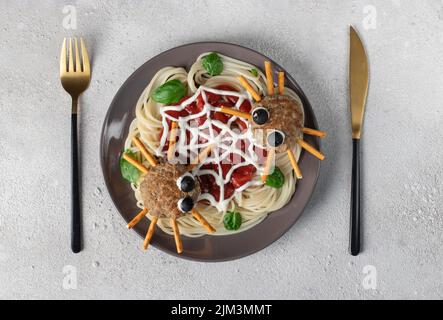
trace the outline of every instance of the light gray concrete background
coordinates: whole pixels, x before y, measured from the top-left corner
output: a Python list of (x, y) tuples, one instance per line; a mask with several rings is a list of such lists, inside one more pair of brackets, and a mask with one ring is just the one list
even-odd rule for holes
[[(443, 298), (442, 206), (443, 152), (443, 1), (306, 1), (243, 1), (2, 1), (0, 6), (0, 298), (114, 299), (216, 298), (225, 299), (248, 298), (344, 299)], [(180, 44), (205, 40), (227, 41), (251, 47), (278, 61), (297, 79), (312, 103), (321, 128), (329, 133), (322, 146), (327, 158), (323, 163), (318, 186), (304, 214), (294, 227), (277, 242), (257, 254), (233, 262), (204, 264), (177, 259), (154, 249), (144, 254), (140, 249), (141, 238), (126, 230), (106, 191), (99, 162), (99, 140), (102, 123), (109, 104), (119, 87), (134, 70), (154, 55)], [(60, 85), (58, 74), (59, 52), (62, 38), (73, 34), (85, 36), (93, 63), (93, 75), (90, 87), (81, 100), (81, 135), (85, 250), (77, 255), (71, 254), (69, 244), (70, 208), (70, 100)], [(371, 79), (362, 147), (363, 177), (364, 252), (355, 259), (347, 253), (350, 187), (351, 148), (347, 82), (349, 23), (357, 26), (365, 43), (370, 59)], [(64, 7), (70, 3), (76, 8), (77, 30), (67, 30), (63, 25)], [(376, 269), (376, 289), (364, 287), (365, 265)], [(66, 287), (74, 268), (77, 276), (77, 290)]]

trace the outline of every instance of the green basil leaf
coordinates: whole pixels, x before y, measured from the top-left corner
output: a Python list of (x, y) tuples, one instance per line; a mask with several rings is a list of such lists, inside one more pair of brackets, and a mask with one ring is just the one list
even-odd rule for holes
[(213, 52), (206, 56), (202, 59), (202, 64), (204, 68), (211, 76), (215, 76), (221, 74), (223, 70), (223, 63), (219, 55), (218, 54)]
[(225, 228), (228, 230), (238, 230), (240, 227), (242, 223), (242, 218), (239, 212), (232, 211), (228, 211), (225, 215), (223, 220)]
[[(141, 174), (139, 170), (123, 158), (123, 154), (120, 159), (120, 167), (121, 173), (123, 178), (132, 183), (136, 183), (138, 180)], [(125, 153), (132, 157), (136, 159), (138, 159), (138, 158), (137, 154), (129, 150), (127, 150), (123, 153)]]
[(184, 84), (178, 79), (174, 79), (166, 82), (155, 90), (152, 97), (155, 101), (164, 104), (171, 104), (177, 102), (184, 97), (186, 93), (186, 89)]
[(273, 172), (269, 175), (267, 176), (265, 184), (268, 186), (275, 188), (281, 188), (283, 185), (285, 181), (285, 177), (281, 170), (277, 167), (275, 167)]
[(255, 68), (254, 68), (250, 70), (251, 74), (256, 77), (258, 76), (258, 70)]

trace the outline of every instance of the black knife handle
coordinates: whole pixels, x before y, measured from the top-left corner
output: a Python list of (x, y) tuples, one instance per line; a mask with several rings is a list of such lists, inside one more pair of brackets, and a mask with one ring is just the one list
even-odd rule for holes
[(80, 208), (79, 185), (79, 169), (78, 158), (77, 115), (76, 113), (72, 113), (71, 118), (71, 155), (72, 177), (71, 175), (72, 183), (72, 208), (71, 241), (71, 248), (74, 253), (77, 253), (81, 251), (81, 213)]
[(360, 139), (353, 139), (353, 147), (352, 170), (351, 193), (351, 206), (350, 229), (350, 249), (351, 255), (356, 256), (359, 254), (361, 245), (360, 240), (360, 221), (360, 156)]

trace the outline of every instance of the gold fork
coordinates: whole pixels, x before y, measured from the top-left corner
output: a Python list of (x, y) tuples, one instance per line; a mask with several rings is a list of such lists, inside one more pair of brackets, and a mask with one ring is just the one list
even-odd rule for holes
[[(79, 95), (86, 90), (90, 82), (90, 64), (85, 44), (82, 38), (80, 38), (80, 52), (77, 38), (69, 38), (69, 42), (65, 37), (62, 47), (60, 61), (60, 75), (62, 86), (70, 95), (72, 99), (71, 130), (72, 183), (72, 212), (71, 247), (73, 252), (77, 253), (81, 251), (81, 219), (80, 200), (79, 181), (78, 144), (77, 123), (78, 101)], [(74, 51), (73, 48), (73, 41), (74, 43)]]

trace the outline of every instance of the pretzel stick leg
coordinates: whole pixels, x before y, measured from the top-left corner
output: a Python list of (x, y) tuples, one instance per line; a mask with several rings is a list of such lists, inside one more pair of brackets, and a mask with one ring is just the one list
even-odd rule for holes
[(140, 151), (150, 164), (150, 165), (154, 167), (157, 165), (157, 161), (149, 152), (146, 148), (144, 144), (141, 142), (139, 138), (135, 137), (132, 140), (135, 145), (140, 149)]
[(157, 216), (153, 216), (151, 220), (150, 225), (147, 232), (146, 236), (143, 243), (143, 249), (146, 250), (147, 250), (148, 247), (155, 230), (155, 225), (157, 224), (158, 218)]
[(143, 173), (147, 173), (149, 169), (142, 164), (127, 154), (125, 154), (127, 153), (123, 154), (123, 158)]
[(285, 77), (284, 72), (279, 72), (278, 75), (278, 90), (280, 95), (283, 95), (284, 93), (284, 89)]
[(179, 254), (183, 252), (183, 247), (181, 238), (179, 230), (177, 223), (176, 218), (171, 218), (171, 223), (174, 233), (174, 237), (176, 245), (177, 253), (179, 253)]
[(251, 94), (255, 101), (259, 102), (260, 100), (261, 102), (261, 97), (252, 87), (247, 80), (243, 76), (239, 76), (238, 79), (243, 87)]
[(199, 155), (192, 160), (190, 165), (188, 167), (188, 171), (192, 170), (192, 169), (209, 156), (214, 146), (215, 145), (208, 145), (206, 148), (201, 151)]
[(302, 179), (302, 173), (298, 165), (294, 155), (292, 151), (289, 149), (288, 148), (287, 152), (289, 159), (294, 170), (295, 174), (297, 178), (298, 179)]
[(304, 133), (310, 135), (316, 136), (322, 138), (326, 137), (327, 133), (323, 131), (313, 129), (309, 128), (303, 128), (302, 131)]
[(221, 108), (220, 112), (231, 115), (246, 119), (247, 120), (252, 120), (252, 115), (249, 113), (243, 112), (236, 109), (224, 107), (221, 107)]
[(325, 156), (319, 151), (317, 150), (312, 146), (303, 140), (299, 139), (298, 138), (297, 142), (301, 147), (316, 157), (321, 160), (324, 160)]
[(267, 158), (266, 161), (263, 174), (261, 177), (263, 183), (265, 183), (268, 175), (269, 175), (270, 169), (271, 169), (275, 154), (275, 150), (276, 149), (272, 148), (268, 150)]
[(175, 156), (175, 149), (174, 147), (176, 143), (176, 134), (178, 125), (177, 122), (173, 121), (171, 125), (171, 129), (169, 139), (169, 145), (168, 149), (167, 156), (168, 161), (171, 161)]
[(270, 96), (274, 95), (274, 89), (273, 76), (272, 69), (270, 61), (265, 61), (265, 69), (267, 85), (268, 95)]
[(132, 229), (137, 223), (141, 221), (141, 220), (147, 213), (148, 211), (145, 207), (141, 212), (128, 223), (127, 226), (128, 229)]
[(216, 231), (214, 227), (212, 227), (202, 215), (195, 209), (193, 209), (192, 212), (192, 216), (197, 220), (211, 233), (215, 232)]

